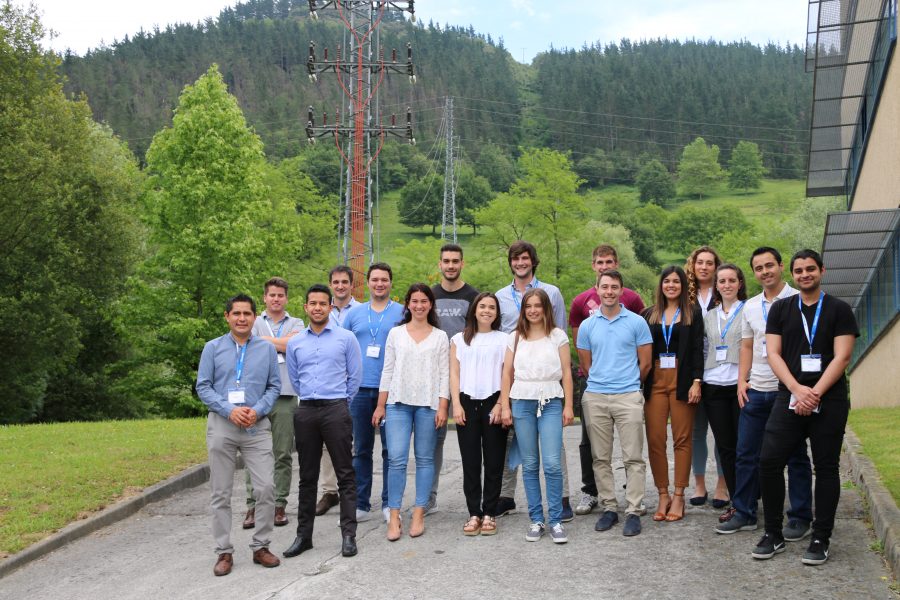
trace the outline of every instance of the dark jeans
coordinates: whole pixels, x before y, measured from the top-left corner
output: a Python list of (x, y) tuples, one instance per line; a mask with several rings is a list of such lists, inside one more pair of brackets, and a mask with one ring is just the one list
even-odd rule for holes
[(703, 383), (701, 397), (714, 438), (719, 455), (719, 459), (730, 497), (734, 496), (736, 487), (735, 482), (735, 462), (738, 433), (738, 426), (740, 409), (737, 396), (737, 384), (725, 386)]
[[(366, 512), (371, 510), (370, 500), (373, 478), (373, 453), (375, 434), (375, 429), (372, 425), (372, 416), (377, 405), (378, 389), (361, 387), (351, 402), (350, 409), (352, 419), (353, 441), (353, 465), (356, 475), (357, 499), (357, 508)], [(378, 428), (381, 437), (382, 457), (382, 507), (387, 507), (387, 474), (388, 470), (387, 447), (384, 426)]]
[(352, 421), (346, 399), (332, 400), (301, 400), (294, 414), (295, 439), (299, 460), (298, 522), (297, 536), (312, 540), (317, 487), (323, 443), (328, 450), (337, 479), (340, 501), (340, 527), (344, 536), (355, 536), (357, 527), (356, 516), (357, 497), (355, 475), (352, 463)]
[[(465, 412), (466, 422), (464, 426), (457, 425), (457, 434), (463, 469), (463, 487), (469, 514), (480, 517), (485, 515), (496, 516), (501, 487), (507, 432), (500, 423), (489, 424), (489, 416), (499, 397), (499, 392), (484, 400), (475, 400), (461, 393), (460, 402)], [(484, 484), (482, 489), (482, 462), (484, 466)]]
[(593, 457), (591, 451), (591, 446), (586, 427), (586, 421), (582, 412), (581, 422), (582, 438), (579, 446), (579, 450), (582, 479), (582, 492), (596, 497), (598, 493), (597, 487), (593, 471)]
[[(748, 393), (748, 401), (740, 411), (735, 466), (736, 487), (732, 499), (733, 506), (742, 517), (750, 521), (757, 521), (758, 500), (760, 492), (759, 477), (759, 465), (760, 455), (766, 423), (771, 413), (777, 392), (763, 392), (750, 389)], [(808, 523), (812, 521), (812, 471), (805, 440), (802, 440), (790, 455), (787, 464), (790, 507), (787, 513), (789, 519), (799, 519)]]
[(820, 413), (802, 417), (788, 409), (789, 393), (779, 392), (766, 425), (760, 459), (760, 484), (764, 509), (766, 532), (781, 535), (785, 491), (783, 471), (790, 457), (800, 443), (809, 438), (816, 478), (814, 494), (815, 498), (815, 518), (812, 524), (813, 536), (824, 541), (829, 541), (833, 529), (837, 506), (840, 496), (839, 462), (843, 438), (850, 407), (848, 398), (844, 396), (823, 398)]

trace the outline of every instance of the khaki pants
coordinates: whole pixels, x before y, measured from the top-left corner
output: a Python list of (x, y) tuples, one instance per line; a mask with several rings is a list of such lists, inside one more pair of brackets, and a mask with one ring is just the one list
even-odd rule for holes
[(323, 450), (320, 465), (320, 472), (321, 490), (322, 494), (330, 493), (337, 494), (338, 490), (336, 474), (329, 454), (327, 449), (323, 444)]
[(644, 400), (640, 391), (617, 394), (602, 394), (585, 391), (582, 400), (582, 408), (587, 424), (587, 430), (591, 445), (593, 461), (592, 465), (598, 489), (598, 498), (603, 510), (617, 511), (615, 484), (611, 462), (614, 434), (614, 426), (619, 436), (626, 473), (626, 514), (638, 514), (645, 492), (645, 463), (642, 455), (644, 435)]

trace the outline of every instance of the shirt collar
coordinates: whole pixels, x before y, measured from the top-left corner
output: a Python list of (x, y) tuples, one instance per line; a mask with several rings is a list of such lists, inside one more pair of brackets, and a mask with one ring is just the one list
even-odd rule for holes
[(332, 331), (332, 323), (331, 319), (328, 319), (321, 333), (317, 334), (311, 329), (311, 323), (304, 329), (308, 334), (315, 335), (321, 335), (328, 331)]
[(290, 314), (286, 311), (284, 311), (284, 316), (282, 320), (280, 321), (275, 321), (268, 315), (267, 311), (264, 310), (261, 316), (267, 321), (271, 321), (275, 323), (279, 323), (286, 320), (291, 318)]

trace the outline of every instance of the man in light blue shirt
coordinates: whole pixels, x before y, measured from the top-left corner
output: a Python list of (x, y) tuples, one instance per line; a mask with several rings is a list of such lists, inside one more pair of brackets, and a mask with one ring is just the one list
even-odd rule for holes
[(601, 301), (601, 308), (582, 323), (578, 331), (577, 350), (581, 367), (588, 372), (587, 387), (582, 399), (582, 408), (592, 449), (594, 474), (598, 485), (599, 502), (604, 511), (595, 525), (595, 531), (609, 530), (618, 520), (614, 480), (611, 464), (614, 428), (618, 431), (626, 473), (626, 520), (622, 535), (633, 536), (641, 532), (640, 516), (645, 487), (645, 463), (643, 458), (644, 418), (641, 384), (649, 372), (652, 358), (652, 336), (646, 321), (620, 304), (624, 281), (619, 271), (611, 270), (600, 274), (598, 288)]
[(342, 556), (356, 556), (356, 485), (352, 459), (352, 428), (348, 402), (358, 391), (362, 373), (361, 354), (357, 339), (348, 331), (333, 324), (330, 317), (331, 293), (328, 287), (316, 284), (307, 291), (305, 309), (311, 324), (291, 340), (287, 347), (287, 371), (300, 401), (294, 415), (295, 437), (299, 462), (298, 518), (297, 537), (284, 556), (295, 556), (312, 547), (313, 524), (315, 516), (316, 492), (323, 443), (327, 447), (337, 476), (341, 510), (340, 523), (343, 538)]
[(272, 447), (271, 426), (267, 417), (280, 393), (281, 388), (276, 349), (271, 343), (251, 335), (256, 316), (255, 302), (248, 296), (241, 294), (229, 299), (225, 307), (225, 317), (230, 329), (229, 333), (206, 343), (201, 355), (196, 385), (198, 396), (210, 410), (207, 423), (207, 442), (210, 471), (212, 526), (218, 558), (213, 573), (219, 577), (231, 573), (234, 550), (230, 538), (232, 516), (231, 503), (236, 454), (240, 450), (253, 485), (257, 512), (259, 516), (250, 546), (253, 551), (253, 561), (266, 567), (277, 567), (281, 562), (268, 549), (274, 524), (274, 459)]

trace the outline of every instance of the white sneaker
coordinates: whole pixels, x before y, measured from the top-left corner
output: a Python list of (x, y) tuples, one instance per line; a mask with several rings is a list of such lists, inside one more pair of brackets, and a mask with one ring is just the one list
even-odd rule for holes
[(368, 511), (364, 511), (360, 509), (356, 509), (356, 522), (362, 522), (367, 521), (371, 519), (371, 513)]
[(390, 518), (390, 509), (387, 507), (383, 507), (382, 510), (383, 518), (385, 523), (389, 522)]

